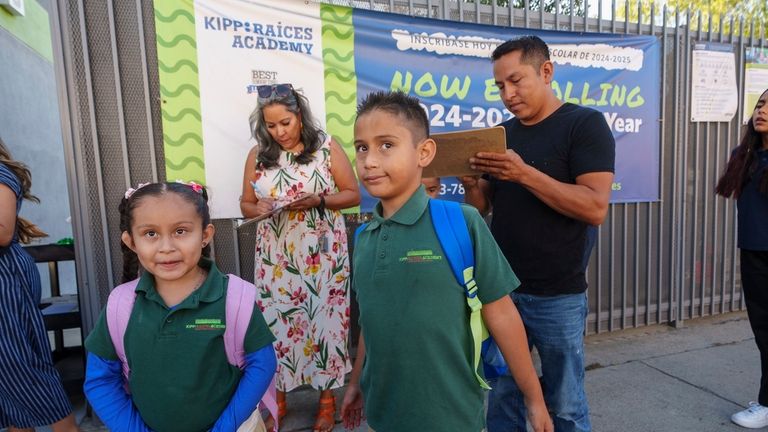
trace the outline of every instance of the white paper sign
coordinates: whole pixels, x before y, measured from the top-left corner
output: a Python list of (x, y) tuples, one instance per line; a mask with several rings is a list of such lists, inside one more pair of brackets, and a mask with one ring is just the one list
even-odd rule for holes
[(692, 55), (691, 108), (691, 122), (729, 122), (736, 113), (738, 105), (738, 91), (736, 83), (735, 58), (731, 45), (704, 43), (695, 45)]
[(742, 123), (746, 124), (753, 114), (755, 105), (762, 94), (768, 87), (768, 48), (751, 47), (747, 47), (745, 57), (744, 102)]

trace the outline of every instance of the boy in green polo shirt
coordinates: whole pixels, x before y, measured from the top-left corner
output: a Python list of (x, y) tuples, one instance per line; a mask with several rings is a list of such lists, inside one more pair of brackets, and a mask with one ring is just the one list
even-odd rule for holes
[[(429, 138), (429, 122), (417, 99), (400, 92), (371, 94), (359, 105), (355, 129), (355, 144), (358, 176), (369, 193), (379, 199), (371, 221), (359, 235), (354, 252), (354, 271), (352, 283), (360, 309), (361, 335), (358, 344), (358, 354), (342, 406), (342, 415), (346, 427), (353, 428), (360, 424), (364, 407), (369, 426), (377, 432), (402, 432), (431, 430), (445, 432), (479, 432), (484, 429), (483, 394), (473, 371), (473, 344), (464, 289), (455, 279), (435, 233), (427, 206), (429, 201), (421, 182), (422, 169), (432, 161), (436, 151), (435, 142)], [(501, 349), (518, 385), (524, 393), (530, 422), (535, 431), (553, 431), (553, 426), (546, 409), (540, 385), (531, 360), (523, 324), (508, 293), (520, 284), (477, 211), (470, 206), (461, 206), (475, 251), (475, 274), (485, 324)]]

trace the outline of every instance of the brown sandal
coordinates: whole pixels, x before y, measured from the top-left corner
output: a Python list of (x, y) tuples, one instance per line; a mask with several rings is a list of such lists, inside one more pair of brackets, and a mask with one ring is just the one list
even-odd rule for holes
[(315, 423), (313, 427), (313, 431), (318, 432), (329, 432), (333, 430), (335, 426), (335, 412), (336, 410), (335, 397), (332, 395), (320, 398), (318, 411)]

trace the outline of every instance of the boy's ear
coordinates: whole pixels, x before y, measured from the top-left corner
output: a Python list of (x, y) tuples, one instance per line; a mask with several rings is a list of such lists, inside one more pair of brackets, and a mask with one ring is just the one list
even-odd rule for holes
[(419, 144), (417, 148), (418, 154), (418, 166), (423, 168), (429, 165), (435, 157), (437, 149), (436, 148), (436, 142), (431, 138), (427, 138)]
[(135, 249), (131, 235), (127, 231), (123, 231), (121, 235), (121, 239), (124, 244), (130, 249), (135, 252)]
[(203, 234), (202, 241), (205, 246), (209, 245), (213, 239), (215, 232), (215, 228), (213, 224), (208, 224), (203, 230)]

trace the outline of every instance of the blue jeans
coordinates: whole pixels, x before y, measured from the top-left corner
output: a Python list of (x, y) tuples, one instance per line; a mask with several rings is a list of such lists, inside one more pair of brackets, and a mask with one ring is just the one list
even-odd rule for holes
[[(587, 400), (584, 388), (584, 339), (585, 321), (588, 307), (585, 294), (572, 294), (549, 297), (511, 293), (512, 298), (522, 318), (526, 330), (529, 346), (536, 346), (541, 360), (542, 384), (546, 405), (553, 419), (556, 432), (591, 431)], [(526, 411), (523, 396), (511, 376), (502, 376), (490, 382), (492, 389), (489, 394), (487, 420), (487, 432), (526, 432)]]

